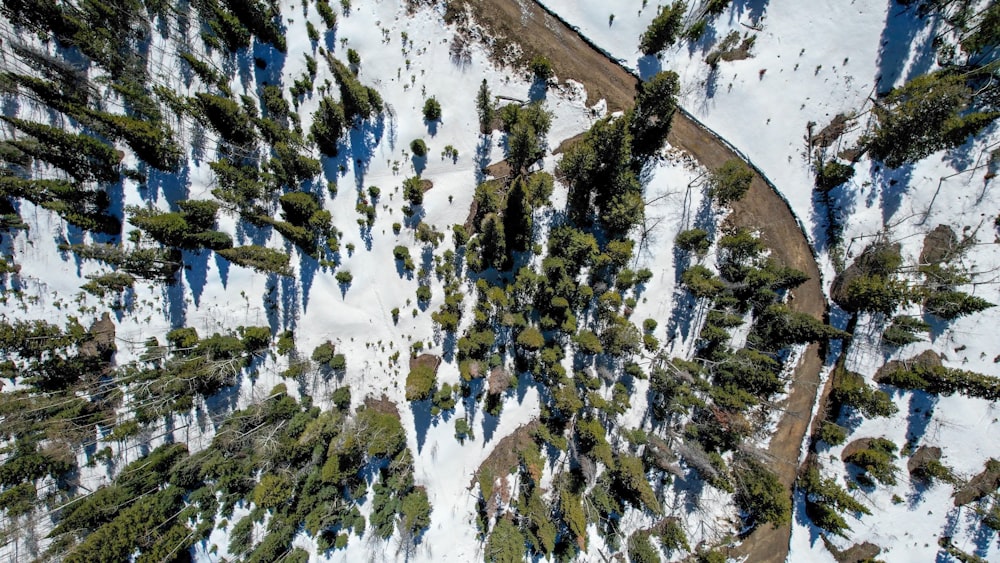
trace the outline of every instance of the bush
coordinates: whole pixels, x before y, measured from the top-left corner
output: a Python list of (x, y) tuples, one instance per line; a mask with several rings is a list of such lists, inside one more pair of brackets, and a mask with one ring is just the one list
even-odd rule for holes
[(428, 154), (428, 149), (425, 143), (422, 139), (414, 139), (410, 144), (410, 149), (414, 156), (419, 157), (424, 157)]
[(350, 271), (346, 270), (341, 270), (336, 274), (335, 278), (338, 283), (342, 285), (349, 285), (353, 280), (353, 276)]
[(753, 172), (741, 160), (733, 158), (727, 161), (720, 167), (711, 173), (708, 181), (709, 187), (709, 197), (715, 199), (718, 204), (724, 206), (742, 198), (749, 189), (753, 178)]
[(896, 485), (895, 474), (897, 470), (893, 462), (896, 458), (895, 452), (898, 447), (892, 442), (883, 438), (870, 439), (868, 447), (855, 452), (845, 458), (846, 462), (854, 464), (865, 471), (865, 475), (861, 476), (861, 480), (870, 477), (885, 485)]
[(549, 80), (554, 74), (551, 60), (543, 55), (535, 55), (530, 62), (530, 68), (533, 74), (538, 80), (545, 81)]
[(361, 58), (358, 52), (354, 48), (349, 48), (347, 52), (347, 56), (349, 64), (356, 66), (360, 65), (361, 61)]
[(431, 122), (440, 120), (442, 116), (442, 112), (441, 105), (435, 97), (430, 97), (425, 102), (423, 108), (423, 113), (424, 119)]
[(682, 250), (696, 253), (703, 256), (709, 250), (711, 243), (708, 232), (702, 229), (695, 228), (689, 230), (683, 231), (678, 234), (675, 241), (678, 247)]
[(854, 176), (855, 171), (852, 166), (840, 163), (835, 160), (831, 160), (818, 168), (815, 182), (816, 190), (822, 193), (827, 192), (848, 181)]
[(421, 401), (430, 398), (433, 390), (436, 385), (436, 373), (433, 367), (423, 364), (418, 364), (409, 371), (406, 381), (405, 394), (407, 401)]

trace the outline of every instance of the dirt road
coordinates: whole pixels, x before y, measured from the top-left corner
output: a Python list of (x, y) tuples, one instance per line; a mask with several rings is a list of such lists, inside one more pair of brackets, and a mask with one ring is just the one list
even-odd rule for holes
[[(493, 42), (494, 56), (499, 59), (510, 53), (511, 43), (516, 43), (522, 51), (516, 58), (523, 61), (542, 53), (551, 59), (555, 74), (562, 80), (571, 79), (585, 84), (590, 104), (604, 97), (612, 111), (631, 108), (638, 79), (587, 42), (577, 33), (534, 2), (514, 0), (463, 0), (475, 14), (476, 21), (496, 37), (511, 38)], [(746, 197), (734, 205), (731, 219), (735, 225), (758, 230), (776, 258), (786, 265), (804, 271), (810, 279), (794, 291), (794, 298), (789, 305), (795, 310), (822, 320), (826, 305), (821, 286), (820, 273), (805, 236), (789, 206), (763, 178), (756, 174)], [(797, 474), (799, 452), (809, 426), (812, 408), (816, 398), (822, 362), (817, 345), (809, 345), (794, 373), (789, 395), (768, 451), (771, 458), (771, 467), (790, 491)], [(680, 110), (675, 116), (668, 140), (671, 145), (684, 149), (708, 169), (715, 169), (729, 159), (740, 158), (727, 144)], [(730, 556), (747, 556), (750, 562), (781, 562), (787, 559), (790, 534), (790, 523), (777, 528), (766, 526), (757, 530), (732, 552)]]

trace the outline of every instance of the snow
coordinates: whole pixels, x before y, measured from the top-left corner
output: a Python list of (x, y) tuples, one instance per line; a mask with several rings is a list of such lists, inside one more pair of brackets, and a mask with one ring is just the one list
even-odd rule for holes
[[(424, 202), (425, 221), (446, 233), (466, 218), (481, 165), (502, 158), (499, 134), (482, 143), (473, 98), (484, 77), (495, 95), (527, 98), (531, 77), (494, 67), (479, 46), (472, 46), (467, 64), (453, 63), (439, 8), (423, 8), (410, 15), (399, 2), (358, 2), (318, 44), (344, 59), (349, 47), (361, 53), (360, 80), (377, 88), (391, 110), (383, 123), (349, 135), (339, 159), (323, 159), (324, 178), (313, 187), (343, 233), (340, 270), (350, 270), (355, 279), (343, 295), (331, 268), (313, 268), (278, 234), (264, 242), (290, 253), (296, 281), (258, 274), (209, 254), (184, 256), (192, 267), (172, 289), (137, 283), (128, 311), (116, 316), (119, 364), (138, 357), (148, 336), (160, 337), (176, 326), (195, 326), (202, 336), (243, 326), (268, 325), (276, 332), (294, 328), (299, 352), (306, 354), (329, 338), (348, 359), (345, 381), (317, 382), (312, 390), (319, 405), (338, 384), (351, 384), (355, 404), (383, 393), (399, 404), (415, 463), (416, 484), (426, 486), (433, 507), (432, 522), (414, 559), (468, 561), (481, 557), (474, 521), (475, 491), (468, 489), (472, 473), (500, 439), (539, 414), (538, 390), (525, 384), (508, 394), (499, 422), (479, 413), (471, 421), (477, 438), (461, 444), (454, 438), (454, 419), (467, 416), (461, 403), (454, 414), (420, 422), (402, 397), (406, 367), (388, 365), (388, 356), (398, 350), (405, 359), (413, 341), (427, 342), (426, 352), (442, 354), (443, 344), (429, 317), (444, 299), (441, 283), (432, 277), (432, 299), (428, 310), (412, 317), (418, 281), (395, 273), (392, 247), (405, 244), (418, 261), (422, 251), (409, 228), (394, 236), (391, 224), (403, 221), (401, 183), (415, 171), (407, 150), (411, 139), (424, 138), (430, 149), (422, 175), (435, 183)], [(677, 71), (682, 81), (681, 105), (748, 156), (788, 199), (818, 254), (827, 285), (835, 274), (824, 231), (824, 213), (812, 197), (812, 157), (805, 139), (810, 121), (818, 131), (839, 113), (864, 112), (871, 95), (935, 67), (928, 41), (934, 32), (892, 3), (839, 0), (739, 2), (716, 20), (700, 43), (673, 47), (659, 60), (638, 53), (638, 38), (657, 11), (654, 3), (622, 10), (594, 0), (543, 0), (545, 4), (606, 51), (646, 78), (661, 68)], [(964, 261), (987, 283), (961, 288), (1000, 304), (1000, 290), (992, 279), (1000, 261), (991, 221), (1000, 206), (1000, 195), (975, 167), (997, 140), (995, 128), (968, 147), (931, 156), (908, 169), (885, 173), (863, 158), (850, 185), (833, 192), (846, 218), (844, 238), (848, 262), (881, 229), (902, 243), (905, 263), (914, 264), (926, 232), (941, 223), (976, 230), (977, 242)], [(939, 551), (937, 537), (951, 535), (956, 546), (990, 560), (1000, 560), (1000, 544), (974, 524), (970, 508), (953, 509), (950, 486), (939, 484), (924, 489), (907, 481), (903, 457), (898, 485), (857, 493), (874, 514), (853, 521), (849, 540), (832, 538), (839, 549), (868, 540), (885, 549), (879, 557), (888, 561), (932, 560)], [(660, 222), (637, 254), (635, 268), (649, 267), (654, 275), (631, 316), (635, 323), (650, 317), (661, 321), (654, 334), (676, 356), (690, 355), (697, 331), (697, 314), (687, 323), (668, 323), (679, 296), (672, 242), (700, 206), (699, 166), (669, 151), (650, 176), (645, 199), (663, 198), (646, 210), (650, 223)], [(935, 445), (944, 448), (943, 462), (965, 479), (981, 471), (986, 458), (1000, 458), (997, 407), (986, 401), (961, 397), (930, 397), (898, 390), (892, 395), (901, 412), (890, 419), (851, 420), (849, 440), (883, 435), (898, 444)], [(57, 250), (53, 241), (78, 241), (82, 236), (51, 213), (25, 202), (20, 211), (33, 228), (11, 241), (21, 266), (19, 298), (8, 283), (2, 313), (7, 317), (56, 319), (72, 313), (88, 326), (106, 309), (98, 299), (78, 291), (86, 276), (105, 269)], [(909, 357), (929, 347), (946, 357), (946, 365), (1000, 376), (989, 327), (1000, 324), (1000, 309), (991, 310), (935, 328), (931, 341), (910, 345), (890, 358)], [(167, 193), (207, 198), (212, 187), (212, 148), (195, 148), (199, 133), (184, 129), (193, 157), (183, 185), (122, 183), (127, 204), (166, 207)], [(317, 87), (333, 77), (304, 30), (306, 19), (325, 29), (314, 8), (284, 2), (289, 57), (273, 57), (268, 72), (289, 85), (305, 71), (304, 52), (318, 59)], [(587, 128), (606, 105), (587, 108), (581, 86), (572, 83), (546, 93), (546, 107), (555, 113), (549, 147)], [(707, 486), (698, 512), (681, 513), (692, 542), (724, 535), (729, 498)], [(878, 319), (864, 318), (849, 352), (847, 366), (869, 380), (887, 358), (878, 343)], [(789, 561), (833, 561), (797, 503)], [(755, 36), (750, 59), (721, 63), (714, 73), (703, 61), (713, 43), (732, 31)], [(172, 41), (155, 35), (156, 75), (187, 96), (199, 88), (186, 82)], [(264, 397), (280, 381), (286, 358), (266, 359), (253, 382), (246, 378), (237, 387), (239, 407)], [(381, 188), (377, 219), (369, 242), (356, 224), (355, 189)], [(175, 424), (176, 439), (189, 441), (193, 450), (208, 446), (215, 429), (194, 411)], [(395, 546), (361, 539), (332, 554), (332, 560), (396, 559)], [(215, 561), (226, 555), (226, 531), (218, 530), (194, 552), (198, 560)], [(441, 101), (444, 117), (434, 133), (428, 130), (419, 111), (429, 95)], [(638, 381), (623, 427), (639, 427), (647, 382)], [(824, 474), (848, 479), (838, 446), (820, 453)], [(234, 217), (221, 216), (219, 227), (241, 239), (259, 241), (259, 233), (240, 231)], [(256, 82), (245, 68), (231, 83), (235, 93), (254, 95)], [(109, 479), (104, 467), (85, 468), (81, 480), (90, 488)], [(316, 92), (298, 107), (305, 130), (321, 96)], [(446, 362), (439, 371), (439, 382), (458, 382), (457, 367)], [(867, 121), (863, 117), (836, 149), (849, 147)], [(25, 102), (20, 115), (40, 119), (48, 114)], [(458, 149), (458, 162), (438, 157), (447, 144)], [(633, 512), (624, 519), (627, 527), (647, 525)], [(601, 543), (592, 532), (589, 557), (596, 558)], [(325, 180), (338, 182), (336, 198), (326, 193)], [(137, 444), (125, 445), (125, 460), (134, 459)], [(683, 506), (683, 491), (677, 490), (669, 505)], [(351, 159), (352, 152), (368, 155), (367, 165)], [(397, 326), (389, 313), (396, 306), (402, 312)], [(551, 172), (557, 159), (549, 156), (543, 166)], [(258, 46), (253, 55), (274, 55)], [(497, 424), (487, 441), (486, 425)], [(295, 544), (311, 546), (301, 534)]]
[[(828, 154), (850, 147), (866, 125), (870, 97), (937, 67), (930, 40), (943, 29), (935, 21), (924, 22), (892, 2), (849, 2), (845, 0), (736, 2), (710, 26), (706, 37), (693, 46), (686, 43), (668, 49), (659, 60), (642, 56), (637, 47), (639, 37), (656, 14), (657, 5), (622, 12), (595, 0), (542, 0), (545, 4), (612, 56), (646, 78), (661, 69), (677, 71), (682, 83), (681, 105), (738, 148), (771, 179), (805, 225), (809, 240), (818, 251), (826, 284), (836, 276), (824, 232), (824, 210), (813, 200), (811, 160), (807, 139), (809, 123), (816, 133), (840, 113), (862, 115)], [(934, 154), (913, 166), (887, 172), (862, 158), (853, 181), (833, 193), (845, 219), (844, 242), (847, 264), (883, 229), (891, 240), (903, 243), (904, 265), (916, 265), (924, 235), (939, 224), (952, 225), (958, 236), (974, 232), (977, 242), (962, 263), (977, 273), (976, 285), (959, 288), (1000, 304), (995, 272), (1000, 263), (992, 222), (1000, 203), (991, 180), (983, 180), (983, 165), (998, 139), (995, 125), (974, 141), (956, 150)], [(955, 546), (991, 561), (1000, 558), (997, 537), (976, 524), (969, 508), (953, 508), (950, 486), (937, 484), (925, 490), (907, 481), (904, 456), (900, 461), (900, 485), (880, 488), (861, 497), (875, 514), (853, 521), (849, 540), (832, 538), (840, 549), (868, 540), (884, 548), (878, 558), (890, 561), (932, 560), (940, 550), (936, 539), (951, 535)], [(888, 419), (852, 421), (848, 440), (882, 435), (902, 446), (910, 437), (918, 445), (937, 445), (944, 449), (944, 463), (965, 479), (982, 471), (985, 459), (1000, 457), (1000, 444), (996, 443), (997, 406), (987, 401), (956, 396), (928, 398), (922, 394), (894, 391), (900, 413)], [(945, 356), (945, 365), (997, 376), (996, 346), (988, 328), (1000, 322), (1000, 312), (995, 308), (934, 328), (931, 339), (887, 356), (877, 340), (881, 330), (877, 319), (861, 318), (857, 332), (873, 338), (857, 338), (848, 351), (848, 367), (869, 379), (888, 358), (908, 358), (930, 347)], [(732, 31), (756, 37), (748, 59), (721, 63), (715, 73), (703, 61), (714, 43)], [(789, 560), (834, 561), (805, 520), (798, 503)], [(820, 452), (824, 470), (844, 481), (846, 474), (839, 447)], [(686, 24), (701, 3), (690, 2)], [(919, 306), (902, 312), (919, 314)], [(893, 494), (905, 501), (893, 504)]]

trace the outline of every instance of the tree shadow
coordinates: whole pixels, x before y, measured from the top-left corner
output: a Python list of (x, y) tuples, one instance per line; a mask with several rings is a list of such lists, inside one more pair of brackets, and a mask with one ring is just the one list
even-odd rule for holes
[(311, 291), (319, 264), (317, 259), (304, 253), (301, 253), (299, 263), (299, 279), (301, 282), (301, 298), (303, 315), (306, 313)]
[(766, 10), (769, 0), (734, 0), (733, 5), (733, 14), (740, 16), (745, 15), (751, 21), (759, 21)]
[(421, 401), (411, 401), (410, 405), (414, 420), (414, 425), (416, 437), (418, 454), (422, 452), (422, 449), (425, 443), (428, 430), (432, 423), (431, 406), (432, 401), (429, 398)]
[(352, 127), (349, 133), (351, 158), (353, 158), (356, 187), (360, 189), (364, 189), (364, 179), (375, 151), (383, 136), (385, 128), (385, 116), (380, 113), (374, 121), (364, 120)]
[(913, 169), (913, 164), (907, 164), (895, 169), (889, 169), (882, 165), (872, 162), (871, 169), (871, 178), (878, 189), (871, 190), (867, 201), (869, 208), (875, 195), (880, 195), (880, 200), (883, 224), (887, 224), (900, 208), (902, 203), (903, 195), (908, 191)]
[(141, 163), (139, 169), (146, 177), (147, 197), (154, 203), (158, 201), (158, 194), (162, 195), (169, 205), (171, 211), (177, 211), (177, 201), (189, 199), (190, 173), (190, 166), (186, 161), (184, 166), (176, 172), (165, 172)]
[(426, 168), (428, 160), (426, 155), (422, 156), (417, 156), (415, 154), (411, 156), (411, 162), (417, 176), (420, 176)]
[(216, 269), (218, 270), (223, 289), (227, 288), (229, 275), (230, 263), (227, 259), (217, 253), (213, 253), (215, 256)]
[(440, 119), (435, 120), (431, 120), (425, 119), (424, 124), (429, 134), (432, 138), (436, 136), (438, 132), (439, 126), (442, 124)]
[(163, 294), (166, 305), (164, 310), (165, 316), (171, 328), (177, 328), (184, 327), (186, 322), (186, 306), (184, 294), (184, 285), (175, 278), (174, 282), (163, 285)]
[(292, 276), (280, 276), (281, 300), (281, 328), (285, 330), (295, 330), (298, 309), (299, 295), (298, 280)]
[(936, 405), (939, 399), (937, 395), (930, 394), (920, 390), (913, 390), (908, 392), (910, 393), (910, 398), (908, 406), (907, 423), (907, 431), (906, 435), (909, 442), (915, 443), (923, 437), (929, 425)]
[(474, 159), (475, 165), (475, 177), (477, 185), (482, 184), (486, 179), (487, 174), (486, 169), (489, 165), (492, 156), (493, 144), (492, 134), (481, 135), (479, 143), (477, 145)]
[(200, 307), (200, 299), (207, 281), (207, 267), (210, 251), (206, 250), (196, 251), (182, 250), (182, 262), (184, 265), (185, 276), (195, 307)]
[[(896, 6), (895, 0), (887, 0), (890, 6), (886, 14), (886, 20), (880, 38), (880, 46), (877, 62), (877, 88), (880, 93), (888, 92), (902, 77), (919, 32), (924, 27), (925, 21), (917, 14), (917, 10), (904, 8), (897, 10), (892, 9)], [(916, 68), (911, 68), (909, 76), (915, 76)], [(932, 54), (936, 53), (936, 49), (929, 49)]]
[(528, 97), (531, 102), (540, 102), (545, 100), (547, 95), (548, 80), (537, 77), (536, 76), (529, 88)]
[(642, 81), (648, 80), (663, 70), (662, 62), (656, 55), (646, 55), (639, 58), (637, 62), (637, 70)]

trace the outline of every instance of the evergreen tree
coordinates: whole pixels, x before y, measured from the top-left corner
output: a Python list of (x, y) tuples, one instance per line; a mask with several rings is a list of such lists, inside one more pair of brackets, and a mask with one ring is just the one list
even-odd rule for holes
[(688, 6), (684, 1), (679, 0), (668, 6), (662, 7), (640, 39), (640, 51), (647, 56), (656, 54), (674, 43), (682, 28), (684, 15)]
[(494, 116), (494, 103), (486, 79), (483, 79), (477, 94), (476, 101), (477, 114), (479, 118), (480, 132), (486, 134), (490, 132)]
[(709, 197), (713, 198), (720, 205), (725, 206), (742, 198), (749, 189), (753, 178), (753, 171), (740, 160), (735, 158), (727, 161), (720, 167), (712, 172), (709, 178)]
[(338, 153), (338, 143), (345, 130), (347, 124), (343, 106), (329, 97), (324, 97), (320, 102), (319, 107), (313, 116), (313, 122), (310, 129), (312, 137), (317, 144), (322, 154), (335, 157)]
[(671, 71), (662, 71), (638, 86), (635, 108), (630, 117), (634, 151), (638, 155), (653, 155), (664, 143), (669, 132), (673, 115), (677, 108), (676, 98), (679, 92), (679, 82), (677, 74)]

